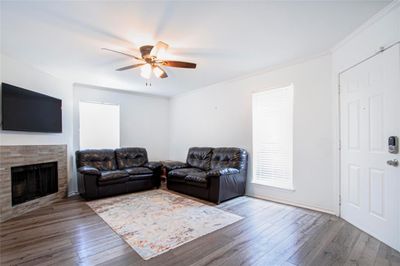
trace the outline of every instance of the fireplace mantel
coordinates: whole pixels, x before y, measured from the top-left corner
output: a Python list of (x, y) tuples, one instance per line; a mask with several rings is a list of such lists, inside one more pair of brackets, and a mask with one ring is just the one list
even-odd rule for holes
[[(67, 145), (16, 145), (14, 146), (0, 146), (0, 207), (1, 211), (0, 222), (4, 221), (41, 207), (48, 205), (66, 197), (67, 193)], [(29, 165), (34, 164), (45, 163), (48, 162), (57, 162), (58, 170), (58, 192), (42, 197), (13, 206), (12, 205), (11, 176), (11, 168), (17, 166)]]

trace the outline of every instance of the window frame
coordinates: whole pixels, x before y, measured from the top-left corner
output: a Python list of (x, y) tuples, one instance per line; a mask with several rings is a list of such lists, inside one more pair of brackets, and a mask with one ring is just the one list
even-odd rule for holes
[[(121, 122), (120, 124), (121, 118), (121, 106), (118, 104), (93, 101), (88, 101), (82, 100), (78, 102), (78, 115), (79, 123), (78, 121), (79, 131), (79, 142), (78, 140), (79, 149), (112, 149), (119, 148), (121, 144)], [(81, 108), (81, 104), (91, 104), (108, 106), (112, 106), (117, 107), (118, 111), (118, 124), (117, 145), (114, 147), (108, 147), (104, 146), (100, 147), (85, 147), (87, 146), (82, 147), (82, 141), (81, 136), (82, 138), (82, 133)]]
[[(294, 183), (293, 167), (294, 167), (293, 161), (294, 161), (293, 155), (294, 147), (294, 87), (293, 83), (287, 86), (269, 89), (253, 93), (252, 94), (252, 149), (253, 153), (252, 168), (253, 171), (251, 183), (264, 186), (281, 189), (293, 191), (295, 190)], [(270, 94), (279, 90), (288, 90), (289, 96), (290, 97), (289, 102), (290, 104), (288, 112), (286, 112), (290, 114), (290, 127), (291, 132), (288, 147), (290, 147), (288, 155), (289, 157), (289, 164), (287, 169), (289, 169), (288, 181), (282, 182), (275, 180), (260, 180), (257, 176), (257, 161), (258, 157), (257, 156), (258, 150), (256, 146), (258, 144), (256, 142), (258, 138), (256, 130), (256, 119), (257, 113), (256, 98), (258, 96), (264, 96)]]

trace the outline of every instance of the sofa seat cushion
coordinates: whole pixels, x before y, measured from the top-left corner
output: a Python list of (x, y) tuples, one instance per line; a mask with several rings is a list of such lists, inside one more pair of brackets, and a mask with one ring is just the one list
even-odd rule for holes
[(100, 177), (99, 175), (98, 181), (99, 185), (108, 185), (113, 184), (124, 183), (128, 181), (128, 177), (129, 175), (126, 171), (120, 170), (116, 170), (112, 171), (102, 171)]
[(185, 180), (185, 183), (190, 185), (207, 188), (207, 176), (205, 172), (199, 172), (197, 173), (192, 173), (187, 175), (184, 180)]
[(124, 170), (130, 174), (128, 175), (136, 175), (149, 174), (153, 174), (153, 171), (151, 169), (144, 167), (135, 167), (131, 168), (128, 168)]
[(168, 175), (168, 181), (181, 182), (185, 182), (185, 177), (189, 174), (204, 172), (205, 174), (205, 172), (197, 168), (179, 168), (181, 169), (176, 169), (169, 172)]
[(123, 170), (115, 170), (111, 171), (101, 171), (101, 174), (98, 180), (101, 181), (107, 181), (121, 178), (130, 176), (129, 175), (128, 172), (127, 172)]

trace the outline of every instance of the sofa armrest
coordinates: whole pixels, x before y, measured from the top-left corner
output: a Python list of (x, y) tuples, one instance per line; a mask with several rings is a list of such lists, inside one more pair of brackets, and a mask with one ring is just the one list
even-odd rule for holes
[(77, 177), (78, 179), (78, 188), (80, 195), (86, 199), (94, 199), (98, 197), (98, 193), (97, 180), (101, 173), (98, 169), (92, 167), (88, 167), (88, 168), (84, 166), (79, 168)]
[(154, 171), (161, 169), (162, 164), (159, 162), (155, 162), (156, 161), (152, 162), (149, 162), (144, 165), (144, 167), (146, 167)]
[(223, 175), (236, 174), (240, 173), (239, 172), (239, 170), (235, 168), (222, 168), (218, 169), (212, 169), (207, 172), (207, 177), (215, 176), (216, 177)]
[(79, 168), (78, 167), (78, 172), (82, 174), (93, 175), (100, 176), (101, 174), (101, 172), (96, 168), (89, 166), (83, 166)]
[(246, 182), (246, 177), (247, 173), (242, 171), (238, 173), (232, 174), (225, 174), (218, 176), (208, 176), (209, 186), (209, 200), (218, 204), (221, 202), (234, 197), (241, 196), (245, 194)]
[(167, 169), (168, 173), (169, 171), (177, 169), (191, 167), (187, 164), (182, 162), (176, 161), (169, 161), (167, 162), (163, 162), (163, 166)]

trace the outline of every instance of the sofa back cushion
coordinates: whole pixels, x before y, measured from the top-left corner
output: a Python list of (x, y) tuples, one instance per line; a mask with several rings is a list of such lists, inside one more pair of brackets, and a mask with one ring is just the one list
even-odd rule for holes
[(96, 168), (101, 171), (107, 171), (116, 170), (117, 168), (114, 150), (108, 149), (101, 149), (97, 150), (87, 150), (77, 151), (76, 154), (76, 162), (77, 168), (79, 168), (83, 166), (90, 166)]
[(134, 147), (135, 148), (120, 148), (115, 150), (118, 168), (123, 169), (135, 167), (140, 167), (147, 163), (148, 161), (147, 153), (146, 149)]
[(247, 153), (245, 150), (238, 148), (214, 148), (213, 151), (211, 161), (211, 169), (212, 169), (235, 168), (239, 170), (241, 170), (245, 168), (247, 164)]
[(187, 159), (186, 163), (192, 167), (195, 167), (203, 170), (208, 171), (210, 168), (212, 153), (212, 148), (208, 147), (191, 147), (188, 152)]

